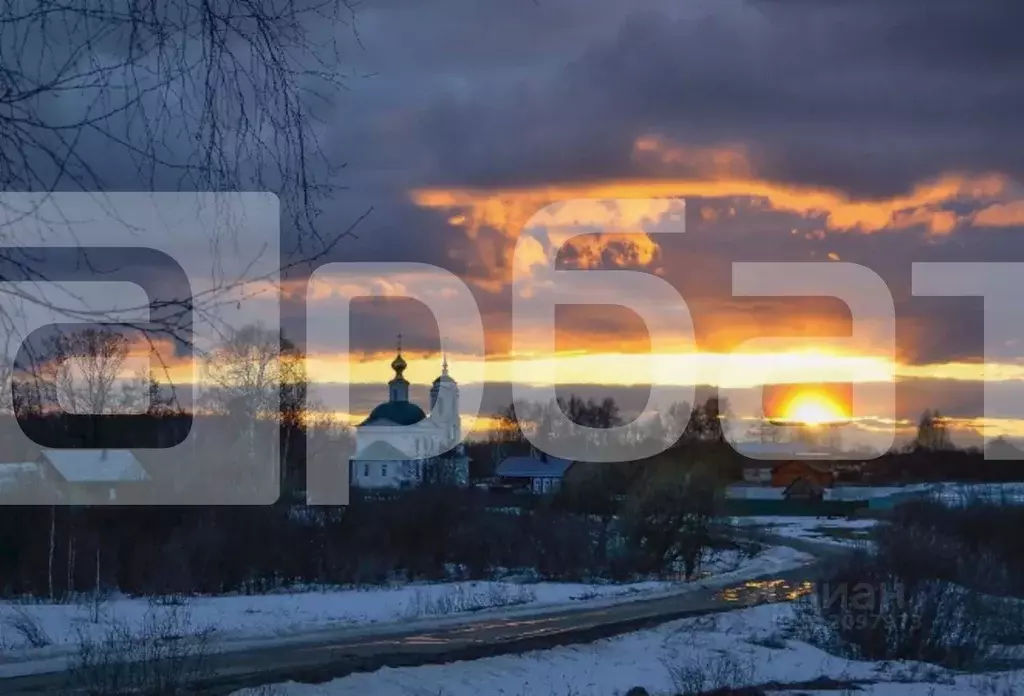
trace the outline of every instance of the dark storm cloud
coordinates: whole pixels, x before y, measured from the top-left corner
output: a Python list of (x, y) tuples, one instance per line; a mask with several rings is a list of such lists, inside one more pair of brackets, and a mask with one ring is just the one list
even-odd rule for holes
[(614, 37), (597, 40), (578, 57), (531, 84), (511, 83), (496, 97), (492, 84), (486, 92), (442, 96), (419, 118), (417, 140), (431, 153), (437, 178), (480, 184), (619, 176), (636, 172), (629, 158), (634, 139), (652, 130), (689, 143), (740, 142), (748, 145), (761, 174), (771, 178), (838, 186), (859, 194), (891, 193), (949, 169), (1024, 171), (1024, 146), (1016, 135), (1018, 115), (1024, 108), (1024, 86), (1013, 66), (1024, 60), (1024, 44), (1011, 38), (1022, 9), (1009, 3), (928, 3), (869, 3), (727, 2), (693, 4), (686, 16), (675, 18), (637, 8)]
[(955, 0), (836, 0), (822, 3), (809, 0), (754, 0), (754, 5), (766, 12), (792, 12), (803, 13), (814, 8), (846, 23), (856, 25), (866, 34), (866, 29), (874, 29), (875, 40), (864, 51), (885, 58), (891, 56), (917, 62), (924, 66), (940, 64), (945, 67), (1010, 71), (1024, 63), (1024, 53), (1021, 49), (1018, 28), (1024, 17), (1024, 7), (1013, 0), (994, 0), (984, 3), (967, 3)]
[[(453, 185), (488, 186), (628, 178), (652, 173), (632, 157), (636, 137), (655, 132), (689, 146), (743, 144), (758, 175), (775, 180), (842, 187), (854, 195), (894, 194), (921, 180), (951, 170), (1000, 171), (1024, 176), (1024, 142), (1015, 131), (1024, 106), (1024, 44), (1015, 34), (1024, 19), (1024, 5), (1008, 0), (981, 2), (886, 0), (723, 0), (618, 2), (610, 0), (551, 0), (511, 2), (385, 0), (361, 5), (354, 27), (315, 27), (319, 34), (340, 38), (347, 91), (335, 96), (317, 132), (332, 163), (350, 165), (335, 182), (348, 187), (326, 204), (318, 225), (328, 235), (346, 228), (372, 205), (374, 212), (326, 260), (411, 260), (440, 265), (468, 281), (487, 280), (473, 255), (485, 256), (487, 269), (508, 269), (507, 246), (493, 229), (472, 240), (450, 225), (443, 211), (417, 209), (408, 198), (409, 187)], [(933, 245), (917, 228), (883, 236), (830, 235), (819, 241), (788, 236), (790, 227), (811, 223), (765, 211), (733, 225), (719, 223), (707, 235), (689, 234), (683, 252), (664, 251), (665, 276), (689, 295), (728, 297), (728, 260), (824, 259), (829, 252), (876, 269), (894, 289), (912, 360), (928, 361), (980, 354), (980, 300), (909, 299), (909, 263), (924, 260), (1014, 260), (1020, 256), (1014, 230), (975, 236), (957, 235)], [(85, 132), (80, 152), (110, 189), (177, 188), (177, 178), (159, 170), (155, 182), (139, 178), (136, 158), (101, 135)], [(357, 309), (360, 347), (389, 349), (401, 318), (369, 306)], [(510, 295), (500, 291), (476, 293), (487, 322), (489, 348), (504, 346)], [(414, 311), (403, 326), (410, 340), (427, 348), (438, 339), (429, 319)], [(168, 151), (188, 152), (188, 123), (169, 124), (163, 138)], [(302, 343), (302, 304), (285, 303), (285, 330)], [(55, 113), (79, 113), (92, 95), (41, 105)], [(588, 321), (577, 328), (614, 334), (614, 327)], [(285, 248), (296, 235), (285, 220)], [(289, 273), (299, 279), (314, 269), (299, 267)], [(690, 173), (666, 168), (656, 174)]]

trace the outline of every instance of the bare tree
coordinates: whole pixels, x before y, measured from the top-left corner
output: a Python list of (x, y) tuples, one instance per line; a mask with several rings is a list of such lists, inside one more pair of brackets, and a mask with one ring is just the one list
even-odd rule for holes
[(113, 407), (115, 413), (133, 414), (144, 413), (152, 415), (158, 415), (175, 413), (183, 411), (176, 401), (173, 385), (163, 386), (144, 370), (140, 370), (122, 382)]
[[(53, 191), (61, 187), (88, 191), (121, 190), (141, 185), (150, 190), (277, 190), (294, 223), (310, 229), (316, 212), (314, 194), (323, 190), (331, 170), (312, 128), (316, 109), (340, 84), (337, 27), (354, 19), (344, 0), (5, 0), (0, 7), (0, 47), (5, 58), (0, 66), (0, 188), (9, 191)], [(118, 167), (103, 170), (113, 157)]]
[[(285, 227), (291, 232), (282, 271), (323, 257), (366, 216), (330, 235), (321, 235), (317, 222), (323, 199), (335, 189), (335, 175), (342, 165), (328, 157), (317, 136), (318, 123), (345, 79), (338, 43), (348, 25), (356, 42), (354, 15), (346, 0), (0, 0), (0, 190), (10, 192), (82, 191), (101, 197), (109, 191), (271, 191), (279, 196)], [(15, 221), (35, 214), (0, 198), (0, 274), (36, 284), (50, 280), (45, 259), (16, 249), (39, 244), (39, 230), (62, 222), (42, 219), (32, 232), (16, 233)], [(187, 343), (187, 316), (221, 303), (235, 303), (236, 278), (215, 278), (215, 286), (196, 298), (161, 300), (159, 315), (148, 329)], [(85, 311), (69, 297), (58, 303), (40, 293), (12, 290), (9, 286), (0, 290), (13, 298), (57, 310), (70, 321), (107, 322), (104, 313)], [(78, 266), (98, 273), (97, 261), (79, 248)], [(211, 251), (217, 253), (227, 240), (210, 239)]]
[(719, 442), (724, 440), (723, 419), (728, 419), (730, 415), (727, 402), (716, 397), (709, 397), (703, 405), (696, 407), (684, 433), (685, 438), (707, 441), (715, 441)]
[(954, 448), (949, 432), (947, 422), (939, 412), (926, 409), (921, 416), (918, 427), (917, 436), (912, 446), (916, 450), (935, 451), (950, 450)]
[(530, 417), (513, 403), (501, 410), (496, 417), (496, 426), (489, 434), (488, 440), (491, 447), (491, 458), (495, 467), (508, 456), (524, 455), (529, 452), (531, 446), (523, 431), (524, 422)]
[[(236, 417), (239, 428), (249, 444), (245, 459), (252, 462), (262, 461), (264, 455), (272, 452), (274, 457), (280, 454), (287, 467), (296, 438), (301, 437), (306, 413), (307, 380), (302, 356), (291, 342), (260, 324), (247, 326), (235, 331), (218, 347), (204, 357), (204, 373), (212, 388), (208, 404), (216, 410)], [(270, 449), (255, 442), (264, 442), (257, 435), (257, 431), (263, 431), (274, 440)]]
[(693, 414), (693, 409), (688, 402), (673, 402), (669, 407), (667, 415), (668, 420), (671, 424), (671, 431), (675, 433), (680, 433), (674, 444), (678, 445), (682, 440)]
[(127, 337), (112, 330), (90, 328), (72, 333), (60, 333), (50, 338), (46, 343), (45, 358), (40, 370), (47, 386), (56, 402), (67, 412), (75, 414), (107, 414), (115, 412), (118, 380), (123, 378), (122, 372), (129, 353), (130, 345)]
[(242, 407), (252, 418), (279, 417), (284, 421), (300, 422), (304, 407), (306, 388), (304, 362), (293, 344), (260, 324), (244, 326), (230, 334), (222, 344), (204, 356), (204, 373), (214, 390), (210, 404), (217, 410), (226, 411), (231, 404)]
[(421, 483), (426, 486), (445, 487), (456, 487), (466, 485), (468, 473), (464, 468), (460, 452), (450, 451), (437, 456), (416, 462), (421, 468)]

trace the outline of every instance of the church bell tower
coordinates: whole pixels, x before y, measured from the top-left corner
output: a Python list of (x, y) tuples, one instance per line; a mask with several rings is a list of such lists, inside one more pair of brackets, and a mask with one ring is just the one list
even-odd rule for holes
[(446, 354), (443, 354), (442, 371), (440, 376), (434, 380), (430, 393), (431, 417), (446, 428), (445, 433), (446, 440), (453, 444), (461, 441), (461, 421), (459, 411), (459, 392), (457, 382), (450, 376)]

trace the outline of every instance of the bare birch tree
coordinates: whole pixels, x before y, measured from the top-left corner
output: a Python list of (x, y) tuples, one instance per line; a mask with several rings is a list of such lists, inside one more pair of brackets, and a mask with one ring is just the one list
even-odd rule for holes
[[(283, 269), (322, 257), (363, 218), (324, 236), (317, 221), (325, 198), (337, 188), (335, 175), (342, 165), (326, 155), (317, 128), (346, 76), (339, 50), (348, 26), (355, 41), (354, 14), (344, 0), (0, 0), (0, 191), (44, 193), (74, 190), (102, 195), (113, 191), (269, 191), (278, 195), (289, 240)], [(18, 249), (41, 241), (20, 238), (9, 223), (25, 211), (9, 209), (0, 218), (0, 277), (39, 282), (50, 278), (44, 259)], [(182, 317), (229, 298), (231, 279), (223, 279), (203, 297), (164, 301), (158, 326), (148, 328), (184, 340)], [(0, 291), (24, 301), (50, 307), (52, 302), (37, 293), (11, 290), (0, 286)], [(68, 303), (57, 308), (72, 321), (105, 321)], [(95, 261), (80, 248), (78, 263), (95, 271)], [(211, 239), (211, 248), (225, 241)]]
[(56, 402), (66, 411), (73, 414), (109, 414), (115, 411), (119, 379), (123, 379), (123, 371), (130, 347), (127, 337), (112, 330), (88, 328), (77, 332), (57, 334), (47, 341), (46, 358), (42, 365), (43, 376)]

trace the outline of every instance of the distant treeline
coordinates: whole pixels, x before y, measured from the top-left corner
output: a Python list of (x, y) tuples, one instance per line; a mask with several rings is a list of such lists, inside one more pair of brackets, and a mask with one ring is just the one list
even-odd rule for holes
[(987, 459), (981, 450), (974, 449), (966, 450), (954, 449), (933, 451), (919, 449), (908, 451), (887, 453), (876, 459), (865, 462), (864, 479), (871, 483), (934, 482), (941, 481), (982, 482), (1004, 482), (1024, 480), (1024, 461), (1017, 459)]

